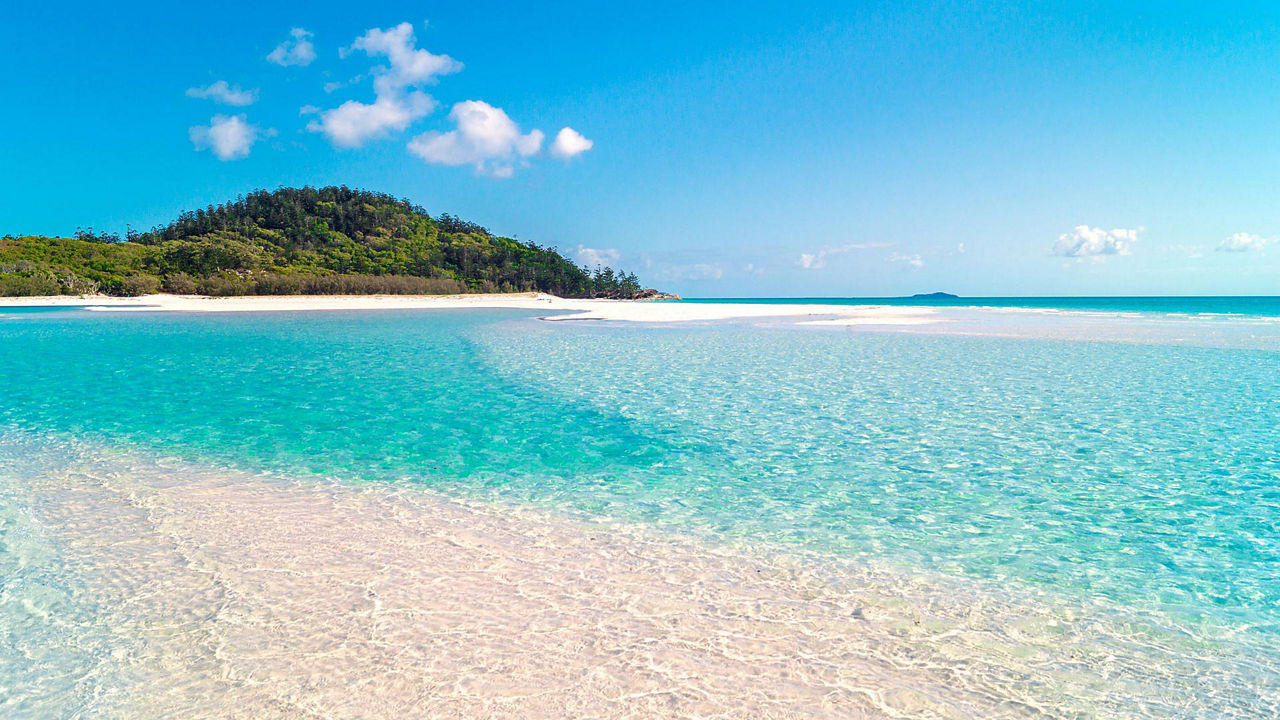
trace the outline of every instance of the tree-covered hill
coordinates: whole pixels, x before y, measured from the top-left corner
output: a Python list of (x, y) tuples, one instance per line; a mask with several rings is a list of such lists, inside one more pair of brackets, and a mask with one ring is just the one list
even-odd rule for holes
[(255, 192), (225, 204), (185, 213), (169, 225), (143, 233), (130, 232), (126, 238), (80, 230), (74, 238), (0, 237), (0, 295), (110, 294), (135, 295), (162, 292), (220, 295), (268, 294), (455, 293), (470, 292), (540, 291), (568, 297), (634, 297), (642, 290), (635, 276), (604, 268), (593, 271), (578, 266), (550, 248), (493, 235), (483, 227), (445, 214), (433, 218), (422, 208), (389, 195), (341, 187), (304, 187)]

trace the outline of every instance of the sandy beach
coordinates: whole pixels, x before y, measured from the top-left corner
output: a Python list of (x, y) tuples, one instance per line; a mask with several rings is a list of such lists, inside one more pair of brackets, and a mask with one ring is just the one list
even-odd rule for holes
[(556, 311), (567, 311), (545, 318), (552, 321), (599, 320), (653, 323), (690, 322), (759, 318), (799, 318), (803, 322), (828, 325), (915, 325), (937, 322), (936, 310), (928, 307), (758, 304), (655, 302), (596, 299), (566, 299), (542, 293), (515, 293), (434, 296), (380, 295), (277, 296), (212, 297), (158, 294), (136, 297), (93, 296), (12, 297), (0, 298), (0, 307), (41, 306), (83, 306), (96, 311), (242, 312), (503, 308)]

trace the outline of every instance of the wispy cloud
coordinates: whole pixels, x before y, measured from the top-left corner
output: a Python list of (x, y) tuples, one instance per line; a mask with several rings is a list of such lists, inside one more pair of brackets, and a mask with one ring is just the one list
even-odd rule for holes
[(366, 78), (366, 74), (361, 74), (344, 81), (333, 81), (327, 82), (323, 85), (323, 89), (326, 94), (331, 93), (344, 88), (355, 85), (361, 82)]
[(920, 254), (903, 254), (895, 252), (888, 256), (887, 261), (896, 264), (902, 264), (908, 266), (913, 269), (919, 269), (923, 267), (924, 262)]
[(613, 248), (594, 248), (578, 245), (574, 253), (575, 260), (589, 268), (604, 266), (610, 266), (616, 264), (620, 258), (620, 252)]
[(252, 146), (260, 136), (271, 132), (264, 133), (259, 127), (248, 123), (244, 114), (231, 116), (215, 115), (209, 125), (192, 126), (189, 130), (189, 137), (196, 150), (209, 150), (222, 161), (240, 159), (248, 156)]
[(279, 45), (265, 58), (269, 61), (282, 66), (308, 66), (316, 57), (314, 46), (308, 39), (314, 34), (300, 27), (291, 28), (290, 38)]
[(474, 165), (479, 172), (499, 177), (510, 177), (514, 171), (514, 162), (538, 153), (545, 136), (539, 129), (522, 134), (516, 123), (501, 109), (477, 100), (469, 100), (455, 104), (449, 116), (456, 129), (446, 132), (428, 132), (415, 137), (409, 144), (409, 150), (429, 163), (452, 166)]
[(1100, 228), (1092, 228), (1086, 225), (1078, 225), (1070, 231), (1059, 236), (1052, 248), (1052, 254), (1066, 257), (1081, 258), (1091, 257), (1097, 259), (1110, 255), (1130, 255), (1132, 246), (1137, 240), (1142, 228), (1134, 229), (1115, 229), (1107, 231)]
[(1236, 252), (1243, 252), (1259, 250), (1275, 242), (1275, 238), (1266, 238), (1255, 234), (1244, 232), (1237, 232), (1223, 240), (1217, 247), (1217, 251)]
[(800, 268), (808, 270), (815, 270), (824, 268), (828, 260), (834, 257), (854, 251), (859, 250), (889, 247), (891, 243), (877, 242), (867, 242), (823, 247), (807, 253), (801, 253), (796, 263)]
[(243, 90), (238, 86), (229, 85), (225, 80), (219, 80), (205, 87), (193, 87), (186, 90), (186, 96), (199, 99), (207, 99), (217, 103), (235, 106), (247, 106), (253, 104), (258, 99), (258, 90)]

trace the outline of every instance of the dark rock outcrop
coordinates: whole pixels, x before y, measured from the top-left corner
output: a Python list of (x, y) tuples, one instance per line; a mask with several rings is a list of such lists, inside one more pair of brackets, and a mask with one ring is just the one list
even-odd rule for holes
[(679, 295), (661, 292), (652, 288), (648, 288), (640, 291), (632, 296), (631, 300), (650, 301), (678, 301), (683, 299)]

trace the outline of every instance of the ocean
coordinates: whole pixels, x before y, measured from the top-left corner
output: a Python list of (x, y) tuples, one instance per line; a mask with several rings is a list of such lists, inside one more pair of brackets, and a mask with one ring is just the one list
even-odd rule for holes
[(1047, 296), (1043, 297), (902, 297), (828, 298), (686, 298), (683, 302), (704, 303), (872, 305), (1039, 309), (1054, 311), (1075, 311), (1176, 314), (1180, 315), (1209, 314), (1243, 315), (1280, 317), (1280, 296), (1078, 296), (1062, 297)]
[[(1265, 717), (1280, 710), (1280, 298), (1036, 298), (935, 301), (944, 323), (902, 328), (803, 327), (783, 319), (644, 326), (617, 322), (548, 323), (521, 309), (207, 314), (0, 308), (0, 715), (29, 717), (149, 717), (146, 684), (157, 676), (218, 676), (226, 686), (251, 687), (250, 676), (230, 673), (227, 624), (249, 623), (222, 608), (183, 622), (224, 639), (207, 647), (144, 650), (139, 640), (174, 618), (145, 608), (105, 628), (104, 587), (118, 587), (142, 541), (110, 534), (113, 517), (94, 511), (83, 478), (94, 477), (92, 498), (109, 490), (141, 527), (160, 527), (168, 492), (192, 478), (228, 477), (285, 488), (343, 487), (368, 492), (422, 492), (494, 513), (543, 518), (626, 537), (665, 538), (733, 558), (732, 567), (777, 563), (822, 577), (834, 604), (859, 595), (856, 627), (886, 634), (850, 659), (909, 667), (915, 694), (878, 696), (864, 711), (930, 716)], [(243, 598), (252, 593), (229, 572), (217, 581)], [(798, 608), (817, 596), (779, 581)], [(207, 716), (215, 717), (218, 692), (199, 685)], [(935, 614), (946, 629), (912, 642)], [(184, 555), (179, 569), (218, 565)], [(886, 299), (821, 300), (826, 304), (886, 303)], [(179, 591), (147, 584), (149, 599)], [(707, 601), (705, 618), (732, 616)]]

